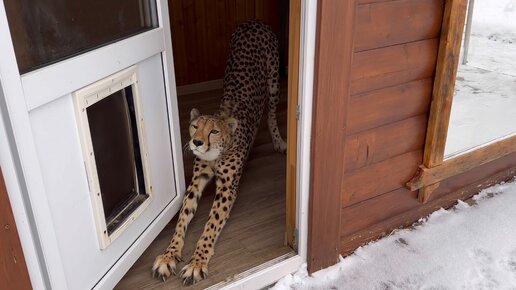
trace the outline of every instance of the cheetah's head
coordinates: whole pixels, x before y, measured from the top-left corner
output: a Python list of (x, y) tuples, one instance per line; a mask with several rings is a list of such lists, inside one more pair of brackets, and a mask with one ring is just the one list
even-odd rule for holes
[(234, 133), (238, 125), (238, 121), (231, 117), (226, 118), (224, 117), (209, 115), (200, 115), (200, 112), (195, 108), (191, 110), (190, 117), (191, 117), (189, 130), (190, 136), (189, 147), (195, 155), (201, 159), (208, 161), (212, 161), (217, 159), (231, 143), (233, 133)]

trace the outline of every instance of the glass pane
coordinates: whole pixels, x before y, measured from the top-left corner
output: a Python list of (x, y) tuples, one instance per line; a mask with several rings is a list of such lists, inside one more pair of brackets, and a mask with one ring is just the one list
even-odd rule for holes
[(469, 17), (466, 26), (460, 61), (455, 85), (455, 89), (445, 150), (445, 157), (449, 157), (490, 142), (516, 134), (516, 0), (469, 0)]
[(19, 69), (23, 73), (77, 54), (153, 28), (157, 26), (155, 0), (18, 0), (4, 0)]
[(145, 185), (136, 118), (132, 93), (132, 87), (128, 87), (123, 90), (116, 92), (87, 108), (87, 113), (101, 193), (108, 234), (112, 232), (148, 197), (145, 190)]

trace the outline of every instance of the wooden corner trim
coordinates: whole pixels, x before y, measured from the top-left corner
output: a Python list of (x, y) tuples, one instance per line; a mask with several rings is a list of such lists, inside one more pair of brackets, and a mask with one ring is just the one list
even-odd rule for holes
[[(490, 162), (503, 157), (516, 151), (516, 135), (513, 135), (504, 139), (491, 143), (479, 148), (475, 148), (469, 151), (446, 160), (440, 165), (435, 167), (429, 168), (423, 165), (420, 166), (420, 168), (416, 174), (406, 185), (408, 189), (412, 191), (419, 190), (429, 186), (433, 186), (438, 183), (444, 180), (457, 175), (463, 173)], [(424, 200), (428, 200), (430, 190), (426, 189), (424, 193), (425, 197)]]
[[(317, 22), (314, 73), (313, 109), (311, 151), (309, 218), (307, 260), (308, 271), (311, 273), (334, 264), (338, 262), (340, 238), (341, 196), (341, 186), (344, 167), (342, 163), (344, 159), (345, 132), (348, 104), (350, 96), (351, 73), (354, 39), (354, 25), (356, 5), (356, 0), (345, 1), (339, 0), (322, 0), (317, 2)], [(343, 124), (340, 130), (336, 130), (327, 124)]]

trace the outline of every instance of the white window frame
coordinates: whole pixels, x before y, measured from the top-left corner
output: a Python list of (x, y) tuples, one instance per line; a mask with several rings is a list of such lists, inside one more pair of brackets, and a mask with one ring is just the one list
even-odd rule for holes
[[(100, 249), (105, 249), (143, 212), (150, 202), (152, 198), (152, 184), (150, 179), (146, 141), (143, 123), (144, 121), (142, 113), (136, 66), (133, 66), (88, 86), (73, 93), (78, 129), (81, 141), (83, 155), (88, 181), (92, 206)], [(102, 198), (102, 194), (98, 176), (97, 169), (88, 118), (87, 108), (102, 100), (116, 92), (124, 89), (128, 87), (132, 87), (138, 135), (146, 194), (150, 196), (132, 212), (120, 226), (110, 234), (108, 233)]]

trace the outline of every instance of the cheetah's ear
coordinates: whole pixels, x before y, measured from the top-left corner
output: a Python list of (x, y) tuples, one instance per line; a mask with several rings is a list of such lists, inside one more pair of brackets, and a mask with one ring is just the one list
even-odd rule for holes
[(200, 115), (200, 113), (198, 109), (194, 108), (193, 108), (190, 113), (190, 121), (192, 121), (199, 117)]
[(234, 133), (238, 126), (238, 121), (234, 118), (231, 117), (226, 119), (226, 123), (230, 129), (232, 133)]

